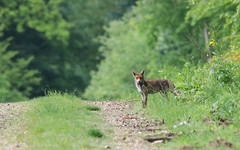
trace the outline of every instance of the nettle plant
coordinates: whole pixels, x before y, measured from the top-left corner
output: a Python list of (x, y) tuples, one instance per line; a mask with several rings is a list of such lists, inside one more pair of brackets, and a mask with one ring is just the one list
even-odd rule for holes
[(197, 99), (195, 98), (196, 94), (201, 94), (199, 93), (205, 84), (207, 84), (208, 80), (207, 75), (209, 74), (209, 70), (205, 69), (205, 67), (201, 65), (194, 66), (187, 62), (184, 66), (181, 72), (180, 72), (176, 74), (176, 78), (177, 82), (176, 85), (178, 88), (182, 93), (181, 97), (178, 97), (182, 100), (193, 100)]
[(213, 103), (211, 111), (214, 120), (219, 120), (236, 119), (236, 113), (239, 113), (239, 108), (240, 94), (239, 90), (240, 78), (240, 67), (237, 61), (229, 59), (229, 52), (228, 52), (224, 55), (218, 56), (214, 56), (211, 63), (212, 68), (211, 69), (211, 74), (213, 83), (212, 87), (213, 86), (215, 85), (215, 89), (217, 93), (213, 99), (214, 103)]
[[(219, 55), (215, 55), (209, 63), (205, 63), (204, 65), (200, 64), (196, 66), (191, 65), (190, 63), (186, 63), (183, 68), (181, 72), (175, 74), (176, 80), (176, 87), (183, 93), (179, 98), (180, 100), (187, 101), (212, 102), (216, 102), (221, 100), (217, 97), (221, 97), (222, 91), (229, 91), (235, 93), (238, 91), (240, 82), (240, 69), (239, 64), (234, 61), (231, 61), (225, 57)], [(220, 102), (215, 104), (220, 106), (213, 108), (220, 109), (226, 108), (219, 105), (226, 105), (229, 103), (222, 103)]]

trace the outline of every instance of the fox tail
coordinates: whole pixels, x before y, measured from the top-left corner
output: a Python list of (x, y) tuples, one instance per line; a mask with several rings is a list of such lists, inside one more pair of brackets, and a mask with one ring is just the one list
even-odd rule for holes
[(175, 85), (173, 83), (169, 82), (169, 89), (173, 94), (174, 92), (175, 96), (177, 96), (181, 95), (181, 92), (179, 91), (175, 91)]
[(181, 92), (180, 91), (176, 91), (175, 93), (174, 91), (175, 96), (177, 96), (181, 95)]

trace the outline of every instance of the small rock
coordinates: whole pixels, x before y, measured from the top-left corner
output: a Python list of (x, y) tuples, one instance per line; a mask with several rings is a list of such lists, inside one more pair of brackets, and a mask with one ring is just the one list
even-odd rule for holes
[(180, 131), (178, 134), (178, 135), (182, 135), (184, 133)]
[(110, 146), (106, 146), (103, 148), (107, 149), (111, 149), (111, 147)]
[(163, 143), (165, 141), (163, 140), (158, 140), (151, 143), (154, 144)]
[(133, 119), (133, 118), (127, 115), (125, 116), (123, 116), (122, 119)]

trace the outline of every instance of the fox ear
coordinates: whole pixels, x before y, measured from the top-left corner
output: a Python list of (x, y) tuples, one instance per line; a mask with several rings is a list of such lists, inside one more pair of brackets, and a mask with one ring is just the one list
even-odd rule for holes
[(137, 74), (133, 71), (132, 73), (134, 77), (136, 75)]
[(144, 70), (142, 70), (140, 74), (143, 75), (144, 75)]

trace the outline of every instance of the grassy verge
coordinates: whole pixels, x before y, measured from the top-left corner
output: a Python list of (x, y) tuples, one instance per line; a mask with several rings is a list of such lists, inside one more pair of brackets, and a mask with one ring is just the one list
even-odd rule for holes
[[(197, 149), (224, 149), (229, 148), (240, 149), (240, 143), (238, 139), (240, 138), (240, 91), (239, 93), (240, 85), (240, 69), (238, 61), (232, 61), (235, 55), (222, 54), (224, 55), (215, 55), (209, 63), (202, 64), (200, 63), (196, 65), (187, 62), (180, 71), (170, 68), (166, 68), (161, 71), (162, 77), (170, 79), (182, 93), (178, 98), (174, 98), (173, 94), (166, 100), (158, 95), (150, 95), (148, 108), (144, 110), (150, 117), (161, 120), (164, 119), (168, 131), (173, 132), (176, 137), (169, 142), (160, 146), (162, 147), (166, 147), (170, 149), (178, 149), (184, 146), (186, 146)], [(142, 109), (140, 105), (138, 109)]]
[[(160, 120), (164, 119), (165, 121), (166, 130), (174, 133), (176, 137), (168, 142), (159, 144), (158, 146), (167, 148), (168, 149), (179, 149), (183, 148), (198, 149), (228, 149), (226, 148), (240, 149), (240, 143), (238, 139), (240, 138), (240, 133), (239, 131), (240, 127), (240, 123), (238, 115), (239, 111), (235, 114), (236, 116), (232, 118), (229, 118), (229, 120), (221, 123), (219, 120), (215, 120), (211, 117), (212, 113), (211, 112), (213, 104), (210, 102), (201, 103), (192, 101), (180, 101), (171, 96), (167, 101), (158, 95), (150, 95), (149, 100), (148, 107), (144, 110), (148, 115), (149, 117)], [(141, 112), (141, 106), (139, 101), (137, 108)]]
[(102, 122), (97, 115), (98, 108), (83, 104), (81, 100), (70, 95), (65, 94), (61, 95), (57, 93), (52, 93), (48, 96), (39, 98), (32, 100), (29, 104), (30, 111), (28, 113), (29, 122), (28, 125), (28, 135), (24, 137), (24, 141), (26, 141), (28, 146), (27, 148), (32, 150), (37, 149), (89, 149), (99, 149), (104, 148), (102, 144), (106, 138), (101, 130), (102, 128)]

